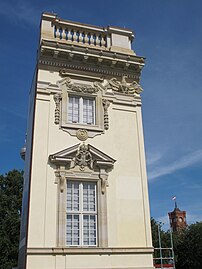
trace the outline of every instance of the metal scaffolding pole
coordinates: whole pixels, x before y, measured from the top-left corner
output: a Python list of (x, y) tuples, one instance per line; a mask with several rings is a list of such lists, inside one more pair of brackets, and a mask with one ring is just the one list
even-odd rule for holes
[(159, 245), (160, 255), (161, 269), (163, 269), (163, 264), (162, 253), (161, 240), (160, 229), (160, 225), (158, 222), (158, 231)]

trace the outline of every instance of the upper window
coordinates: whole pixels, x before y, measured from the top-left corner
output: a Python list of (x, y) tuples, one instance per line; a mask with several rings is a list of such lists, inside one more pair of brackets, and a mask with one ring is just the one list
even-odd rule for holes
[(94, 125), (95, 123), (95, 100), (91, 98), (88, 98), (80, 96), (69, 96), (68, 109), (68, 122), (71, 123), (76, 123)]
[(96, 190), (96, 183), (89, 182), (85, 182), (69, 181), (68, 179), (67, 186), (67, 199), (66, 222), (66, 245), (71, 246), (97, 246), (97, 213)]

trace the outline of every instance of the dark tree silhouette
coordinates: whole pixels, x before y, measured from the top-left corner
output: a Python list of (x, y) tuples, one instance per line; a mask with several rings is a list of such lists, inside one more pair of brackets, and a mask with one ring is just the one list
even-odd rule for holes
[(0, 175), (0, 269), (10, 269), (15, 266), (17, 266), (18, 250), (20, 230), (20, 225), (21, 205), (22, 199), (23, 177), (23, 171), (13, 170), (4, 175)]

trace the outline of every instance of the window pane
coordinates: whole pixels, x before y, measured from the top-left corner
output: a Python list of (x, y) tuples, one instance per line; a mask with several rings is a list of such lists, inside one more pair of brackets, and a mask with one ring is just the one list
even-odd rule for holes
[(83, 98), (83, 123), (88, 124), (94, 124), (94, 100), (92, 99)]
[(95, 196), (96, 190), (96, 184), (94, 183), (83, 183), (83, 211), (91, 211), (95, 212), (96, 210), (96, 194)]
[(67, 245), (79, 245), (80, 243), (80, 239), (79, 222), (79, 215), (73, 215), (67, 214), (66, 234), (66, 241)]
[(86, 245), (96, 245), (96, 216), (94, 215), (84, 215), (83, 218), (83, 244)]
[(68, 180), (67, 185), (67, 211), (79, 211), (79, 183), (75, 182), (76, 183), (70, 182)]
[(77, 97), (69, 96), (68, 111), (68, 122), (77, 123), (79, 122), (79, 97)]

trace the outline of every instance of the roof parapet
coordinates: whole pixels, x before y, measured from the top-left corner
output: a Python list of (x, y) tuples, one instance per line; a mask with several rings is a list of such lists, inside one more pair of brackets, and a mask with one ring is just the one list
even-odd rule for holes
[(104, 27), (100, 27), (76, 22), (60, 19), (55, 13), (46, 13), (48, 12), (42, 14), (41, 25), (41, 40), (46, 40), (46, 39), (58, 42), (66, 43), (80, 46), (89, 47), (97, 49), (106, 50), (126, 54), (130, 54), (135, 55), (134, 51), (131, 49), (131, 45), (134, 38), (134, 34), (130, 29), (117, 27), (113, 26)]

